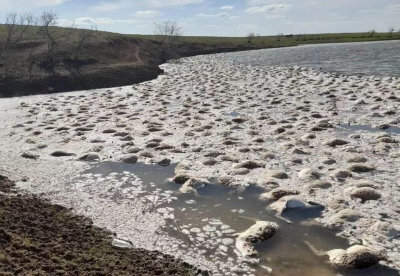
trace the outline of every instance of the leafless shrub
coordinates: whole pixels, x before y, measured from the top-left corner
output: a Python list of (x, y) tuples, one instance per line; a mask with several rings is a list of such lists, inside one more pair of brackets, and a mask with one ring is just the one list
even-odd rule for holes
[(256, 36), (254, 32), (250, 32), (247, 36), (248, 43), (251, 43)]
[(281, 41), (283, 39), (284, 35), (283, 33), (278, 33), (277, 37), (277, 41)]
[(371, 38), (376, 34), (376, 30), (372, 29), (368, 31), (368, 35), (369, 34)]
[(162, 62), (164, 62), (170, 59), (176, 58), (178, 56), (177, 52), (178, 48), (178, 44), (182, 36), (181, 29), (176, 22), (167, 20), (163, 21), (159, 21), (155, 23), (155, 27), (154, 32), (158, 40), (159, 44), (159, 57)]
[(15, 12), (6, 15), (5, 23), (6, 31), (6, 35), (2, 42), (2, 48), (6, 48), (17, 43), (22, 41), (26, 37), (28, 29), (36, 22), (32, 14), (28, 13), (29, 14), (23, 14), (19, 15)]
[(45, 71), (51, 75), (55, 75), (56, 60), (55, 53), (59, 35), (56, 34), (57, 30), (53, 27), (57, 25), (58, 15), (54, 12), (51, 11), (47, 12), (43, 12), (40, 18), (41, 33), (45, 36), (47, 42), (47, 46), (46, 59), (41, 62), (41, 66)]
[(8, 91), (9, 75), (10, 66), (12, 65), (12, 62), (9, 57), (10, 57), (9, 51), (13, 50), (17, 45), (28, 39), (35, 34), (31, 27), (37, 25), (37, 19), (30, 13), (20, 14), (13, 12), (6, 14), (5, 19), (4, 25), (5, 31), (4, 35), (0, 36), (0, 68), (2, 68), (1, 77), (4, 84), (4, 89), (6, 92)]
[(64, 64), (66, 68), (72, 75), (77, 76), (82, 76), (81, 68), (84, 66), (85, 62), (81, 60), (81, 56), (84, 49), (89, 43), (96, 39), (98, 35), (97, 26), (93, 26), (89, 29), (79, 29), (73, 28), (73, 32), (71, 32), (71, 36), (69, 39), (70, 43), (72, 43), (72, 50), (67, 58), (64, 59)]
[(392, 39), (392, 35), (394, 31), (394, 27), (389, 27), (388, 30), (390, 39), (391, 37)]

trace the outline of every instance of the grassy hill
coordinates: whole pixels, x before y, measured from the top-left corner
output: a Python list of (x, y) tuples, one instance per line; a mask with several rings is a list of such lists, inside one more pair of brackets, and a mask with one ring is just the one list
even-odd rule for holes
[[(155, 78), (162, 72), (157, 66), (165, 61), (160, 56), (160, 37), (149, 35), (125, 35), (107, 32), (98, 32), (88, 40), (77, 50), (78, 41), (88, 31), (82, 30), (69, 31), (67, 28), (51, 27), (51, 34), (58, 39), (54, 48), (54, 52), (50, 57), (48, 42), (45, 35), (39, 33), (39, 28), (32, 27), (27, 36), (4, 52), (0, 61), (0, 97), (5, 97), (79, 90), (111, 87), (129, 85)], [(377, 33), (372, 37), (366, 33), (345, 33), (341, 34), (318, 34), (287, 36), (268, 36), (256, 37), (250, 42), (246, 37), (181, 37), (174, 51), (174, 58), (205, 54), (235, 51), (294, 46), (305, 44), (355, 42), (374, 41), (400, 39), (400, 34), (396, 33), (390, 38), (388, 33)], [(5, 27), (0, 24), (0, 40), (5, 39), (6, 35)]]

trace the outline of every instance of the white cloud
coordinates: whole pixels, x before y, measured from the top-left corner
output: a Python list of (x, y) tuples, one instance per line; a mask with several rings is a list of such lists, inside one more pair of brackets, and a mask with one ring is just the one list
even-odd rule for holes
[(290, 4), (270, 4), (272, 5), (261, 6), (257, 6), (249, 8), (245, 11), (248, 13), (257, 13), (276, 12), (284, 12), (290, 9), (292, 5)]
[(393, 13), (400, 12), (400, 4), (396, 4), (394, 5), (390, 5), (382, 7), (384, 8), (366, 9), (358, 10), (357, 13), (364, 14), (374, 14), (386, 12)]
[(148, 6), (158, 8), (173, 6), (184, 6), (194, 4), (204, 3), (204, 0), (148, 0)]
[(273, 20), (271, 19), (275, 20), (277, 19), (281, 19), (285, 18), (285, 16), (277, 14), (273, 15), (270, 15), (265, 18)]
[(90, 10), (94, 12), (107, 12), (114, 11), (122, 9), (125, 5), (125, 3), (120, 1), (118, 2), (100, 2), (98, 5), (90, 7)]
[(273, 4), (273, 0), (247, 0), (246, 3), (247, 1), (247, 6), (262, 6), (271, 4), (271, 1)]
[(209, 14), (200, 13), (195, 15), (198, 17), (217, 17), (215, 15)]
[(229, 14), (225, 13), (213, 14), (208, 14), (200, 13), (195, 15), (198, 17), (202, 17), (215, 18), (225, 18), (229, 17)]
[(294, 22), (290, 20), (283, 20), (285, 21), (281, 21), (280, 24), (281, 25), (285, 26), (289, 26), (294, 25)]
[(196, 25), (190, 24), (187, 22), (181, 22), (179, 23), (178, 24), (178, 25), (180, 28), (193, 27)]
[(235, 8), (232, 6), (222, 6), (221, 9), (224, 10), (231, 10)]
[(394, 5), (390, 5), (385, 7), (386, 10), (392, 12), (400, 12), (400, 4), (396, 4)]
[(33, 0), (35, 1), (29, 0), (0, 0), (0, 8), (9, 8), (18, 9), (16, 8), (26, 9), (38, 7), (47, 7), (58, 6), (70, 0)]
[(117, 20), (109, 18), (99, 18), (85, 17), (75, 18), (75, 23), (79, 26), (91, 25), (96, 24), (102, 25), (103, 24), (131, 24), (136, 23), (139, 21), (132, 19), (122, 19), (124, 20), (119, 19)]
[(222, 18), (228, 18), (229, 16), (229, 14), (227, 13), (219, 13), (217, 16), (217, 17)]
[(238, 25), (238, 28), (242, 29), (246, 29), (251, 30), (258, 29), (259, 27), (260, 26), (249, 24), (242, 24)]
[(365, 14), (366, 13), (372, 13), (381, 12), (381, 10), (375, 9), (365, 9), (357, 11), (357, 13)]
[(358, 23), (360, 21), (353, 21), (347, 20), (349, 21), (342, 21), (330, 22), (330, 24), (335, 25), (346, 25)]
[(160, 15), (160, 12), (156, 11), (149, 10), (145, 11), (139, 11), (135, 13), (135, 15), (136, 17), (145, 19), (154, 18)]
[(241, 19), (241, 17), (239, 16), (230, 16), (229, 19), (232, 20)]
[[(152, 0), (142, 1), (120, 0), (113, 0), (115, 1), (108, 0), (100, 3), (91, 7), (90, 6), (90, 10), (94, 12), (107, 12), (125, 9), (139, 7), (139, 6), (143, 7), (156, 8), (160, 8), (174, 6), (184, 6), (194, 4), (198, 4), (204, 2), (204, 0)], [(0, 0), (1, 2), (6, 0)], [(137, 3), (142, 2), (144, 3)], [(46, 1), (42, 0), (40, 1)]]

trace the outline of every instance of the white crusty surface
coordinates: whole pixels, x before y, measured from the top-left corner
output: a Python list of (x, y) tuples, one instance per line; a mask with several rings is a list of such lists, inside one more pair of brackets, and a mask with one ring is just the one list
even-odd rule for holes
[[(128, 201), (116, 202), (101, 196), (104, 187), (113, 188), (112, 175), (108, 180), (92, 175), (85, 178), (91, 185), (76, 185), (75, 181), (91, 164), (78, 158), (96, 153), (102, 161), (120, 161), (131, 155), (137, 155), (138, 162), (181, 163), (178, 172), (188, 174), (191, 178), (210, 180), (229, 175), (230, 183), (245, 185), (262, 183), (268, 192), (269, 186), (299, 191), (302, 198), (325, 206), (323, 217), (317, 220), (328, 226), (340, 227), (341, 235), (356, 243), (364, 242), (378, 249), (386, 249), (392, 264), (400, 263), (400, 240), (389, 236), (383, 227), (370, 228), (382, 221), (397, 225), (400, 218), (400, 175), (399, 122), (400, 82), (398, 78), (369, 76), (357, 77), (343, 76), (302, 68), (253, 67), (229, 61), (229, 54), (183, 58), (181, 62), (162, 65), (166, 73), (156, 80), (127, 87), (4, 99), (0, 99), (0, 173), (19, 181), (20, 186), (34, 193), (42, 193), (53, 201), (73, 208), (76, 212), (92, 218), (97, 225), (106, 227), (132, 242), (134, 246), (161, 250), (181, 257), (190, 262), (229, 275), (231, 270), (253, 272), (248, 266), (235, 261), (230, 265), (211, 263), (195, 248), (182, 251), (175, 245), (179, 241), (157, 232), (171, 213), (166, 209), (152, 213), (141, 213), (144, 204), (139, 192), (131, 193)], [(379, 197), (363, 202), (347, 189), (364, 180), (374, 184), (370, 189), (378, 189)], [(357, 211), (358, 219), (337, 218), (336, 214), (345, 209)], [(331, 186), (319, 189), (316, 181), (328, 181)], [(369, 126), (369, 131), (351, 129), (353, 125)], [(60, 151), (69, 156), (55, 157), (50, 154)], [(103, 187), (92, 183), (111, 182)], [(140, 186), (140, 181), (131, 176), (133, 182)], [(130, 220), (134, 216), (140, 217), (134, 223)]]

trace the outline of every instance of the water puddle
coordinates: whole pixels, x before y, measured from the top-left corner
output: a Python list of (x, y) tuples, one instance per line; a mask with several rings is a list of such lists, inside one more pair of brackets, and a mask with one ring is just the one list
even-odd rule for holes
[(173, 98), (175, 99), (171, 99), (170, 103), (166, 105), (169, 108), (175, 107), (173, 108), (181, 107), (183, 103), (183, 100), (180, 98)]
[[(149, 209), (163, 214), (168, 222), (163, 230), (170, 235), (182, 240), (181, 250), (190, 247), (194, 247), (211, 261), (221, 263), (237, 258), (238, 251), (234, 248), (235, 234), (245, 231), (258, 220), (272, 221), (279, 224), (280, 230), (270, 239), (255, 246), (260, 255), (260, 263), (250, 266), (255, 269), (255, 275), (269, 275), (290, 276), (299, 275), (316, 276), (323, 275), (327, 276), (340, 275), (362, 276), (369, 275), (398, 275), (398, 272), (382, 266), (377, 266), (361, 271), (351, 271), (339, 272), (327, 263), (328, 257), (317, 257), (306, 245), (303, 241), (308, 241), (320, 250), (328, 250), (349, 247), (348, 243), (343, 239), (312, 221), (313, 218), (320, 216), (322, 208), (313, 208), (305, 210), (297, 210), (286, 213), (285, 217), (291, 220), (294, 224), (289, 224), (275, 216), (273, 212), (267, 208), (270, 202), (257, 200), (259, 196), (264, 190), (255, 186), (250, 186), (243, 190), (223, 186), (215, 184), (208, 185), (198, 191), (198, 195), (179, 193), (180, 185), (168, 181), (174, 174), (175, 165), (164, 167), (139, 163), (134, 165), (112, 162), (105, 162), (96, 164), (75, 181), (75, 187), (89, 190), (93, 184), (102, 186), (103, 195), (114, 200), (127, 199), (133, 196), (142, 198), (147, 205)], [(271, 268), (272, 272), (268, 274), (266, 267)], [(237, 274), (242, 275), (238, 269)]]
[(358, 131), (359, 132), (379, 133), (385, 133), (393, 135), (400, 135), (400, 128), (398, 127), (391, 127), (387, 129), (383, 129), (377, 128), (367, 125), (354, 125), (340, 124), (337, 130), (346, 132), (350, 132), (353, 133)]

